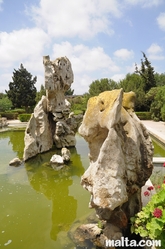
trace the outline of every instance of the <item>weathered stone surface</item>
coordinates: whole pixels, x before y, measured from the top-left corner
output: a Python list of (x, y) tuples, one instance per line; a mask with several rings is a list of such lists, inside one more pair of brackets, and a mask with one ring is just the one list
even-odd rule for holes
[(25, 161), (39, 153), (41, 153), (47, 151), (52, 148), (53, 143), (52, 136), (51, 126), (50, 125), (47, 113), (47, 98), (43, 95), (41, 100), (40, 100), (35, 108), (30, 120), (29, 121), (26, 128), (24, 140), (25, 142), (24, 154), (23, 157)]
[(72, 69), (71, 64), (68, 58), (66, 57), (57, 58), (56, 60), (52, 61), (51, 62), (49, 56), (45, 56), (43, 57), (43, 61), (45, 68), (45, 81), (46, 95), (48, 99), (48, 111), (54, 113), (58, 111), (62, 111), (63, 109), (68, 108), (68, 102), (65, 101), (65, 98), (64, 93), (70, 88), (73, 81), (73, 73)]
[(1, 118), (0, 119), (0, 128), (4, 127), (8, 125), (7, 120), (7, 118), (3, 117)]
[(61, 149), (61, 154), (64, 161), (70, 161), (71, 154), (69, 150), (70, 149), (64, 148)]
[(82, 177), (81, 182), (82, 186), (91, 193), (90, 207), (95, 208), (97, 215), (101, 220), (105, 220), (110, 224), (117, 228), (121, 231), (126, 228), (130, 217), (137, 213), (141, 208), (141, 188), (152, 173), (152, 164), (153, 148), (151, 140), (146, 129), (137, 117), (133, 110), (134, 104), (135, 94), (132, 92), (124, 94), (122, 89), (104, 92), (99, 95), (99, 96), (89, 99), (86, 112), (84, 116), (82, 124), (79, 129), (79, 133), (85, 138), (89, 145), (90, 153), (90, 165)]
[(70, 88), (73, 81), (73, 74), (71, 64), (68, 58), (64, 57), (58, 58), (51, 62), (49, 56), (43, 56), (43, 62), (45, 69), (45, 80), (46, 96), (42, 96), (42, 98), (39, 102), (35, 108), (30, 120), (28, 123), (27, 128), (25, 132), (25, 142), (24, 155), (23, 157), (25, 161), (34, 156), (40, 153), (50, 150), (54, 143), (58, 149), (59, 148), (75, 146), (76, 142), (75, 137), (75, 132), (77, 131), (80, 121), (73, 116), (71, 117), (69, 116), (70, 112), (70, 104), (65, 98), (65, 92)]
[(50, 160), (51, 163), (59, 165), (63, 165), (64, 163), (63, 157), (59, 155), (56, 154), (52, 156)]
[[(75, 244), (76, 245), (78, 245), (80, 247), (88, 247), (89, 243), (92, 242), (96, 241), (96, 240), (99, 235), (101, 235), (102, 230), (95, 224), (85, 224), (87, 225), (82, 225), (76, 229), (74, 233), (71, 237)], [(100, 243), (95, 243), (95, 245), (100, 246)]]
[(18, 158), (13, 158), (15, 159), (12, 159), (9, 163), (10, 166), (14, 166), (17, 167), (21, 165), (22, 161)]
[(67, 124), (63, 119), (62, 121), (58, 121), (56, 124), (56, 127), (54, 137), (53, 136), (54, 142), (57, 148), (59, 148), (75, 146), (76, 142), (75, 138), (75, 134), (71, 129), (69, 125), (67, 125)]

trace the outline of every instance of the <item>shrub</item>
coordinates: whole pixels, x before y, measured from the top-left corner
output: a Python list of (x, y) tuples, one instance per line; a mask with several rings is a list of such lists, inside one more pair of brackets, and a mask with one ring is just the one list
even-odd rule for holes
[[(165, 247), (165, 184), (163, 183), (158, 192), (151, 197), (151, 199), (146, 206), (142, 208), (142, 210), (133, 217), (131, 219), (132, 226), (131, 227), (131, 231), (137, 234), (140, 234), (141, 237), (144, 238), (155, 240), (159, 240), (161, 241), (161, 245), (160, 249), (164, 249)], [(148, 192), (152, 190), (148, 188), (149, 191), (144, 192), (145, 197), (151, 194)]]
[(24, 114), (19, 114), (19, 120), (22, 122), (28, 122), (31, 116), (31, 114), (26, 114), (28, 113)]
[(14, 109), (7, 112), (10, 113), (16, 113), (21, 114), (25, 113), (25, 109), (20, 108), (16, 108), (18, 109)]
[(149, 112), (136, 112), (136, 114), (140, 120), (151, 120), (151, 113)]
[(18, 113), (10, 113), (6, 112), (2, 112), (0, 113), (1, 117), (5, 117), (9, 120), (17, 119), (18, 117)]
[(85, 113), (81, 110), (75, 110), (73, 111), (75, 115), (81, 114)]

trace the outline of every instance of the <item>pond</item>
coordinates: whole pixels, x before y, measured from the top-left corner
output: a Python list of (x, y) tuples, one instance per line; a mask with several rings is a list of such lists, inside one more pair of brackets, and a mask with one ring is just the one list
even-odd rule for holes
[(59, 171), (53, 170), (48, 164), (52, 155), (60, 151), (55, 150), (39, 155), (35, 158), (30, 160), (19, 168), (8, 166), (10, 160), (17, 156), (21, 158), (23, 154), (24, 142), (24, 131), (7, 131), (0, 134), (0, 156), (1, 160), (0, 167), (0, 198), (1, 202), (0, 209), (0, 248), (10, 248), (14, 249), (19, 248), (29, 249), (33, 248), (38, 249), (47, 249), (56, 248), (61, 249), (65, 248), (70, 249), (75, 247), (68, 236), (68, 232), (75, 221), (92, 212), (88, 207), (90, 196), (88, 192), (84, 190), (80, 184), (80, 178), (90, 163), (87, 157), (88, 151), (88, 147), (84, 139), (77, 135), (77, 143), (76, 148), (71, 148), (71, 163), (65, 168)]
[[(53, 149), (49, 152), (37, 156), (19, 167), (12, 167), (8, 165), (9, 161), (15, 157), (22, 158), (24, 145), (24, 131), (22, 130), (0, 132), (0, 156), (1, 160), (0, 167), (0, 198), (1, 202), (0, 209), (0, 248), (8, 248), (15, 249), (19, 248), (30, 249), (34, 248), (37, 249), (65, 249), (63, 248), (72, 249), (76, 248), (70, 239), (68, 233), (74, 223), (81, 220), (93, 211), (88, 208), (90, 194), (81, 187), (80, 182), (81, 176), (89, 165), (88, 152), (88, 146), (84, 139), (78, 135), (75, 136), (77, 141), (76, 148), (71, 148), (71, 161), (63, 170), (56, 171), (51, 168), (48, 163), (52, 155), (61, 151)], [(156, 146), (155, 155), (160, 156), (164, 156), (164, 151)]]
[[(165, 168), (162, 163), (158, 164), (158, 163), (153, 166), (155, 166), (153, 170), (152, 177), (151, 175), (151, 180), (153, 184), (154, 185), (156, 190), (158, 190), (161, 185), (165, 180)], [(153, 139), (154, 151), (154, 157), (165, 157), (165, 148), (162, 144), (156, 143), (158, 142)]]

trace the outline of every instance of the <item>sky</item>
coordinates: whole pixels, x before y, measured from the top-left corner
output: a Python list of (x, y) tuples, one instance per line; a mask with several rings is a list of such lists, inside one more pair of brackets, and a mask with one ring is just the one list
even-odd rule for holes
[(129, 73), (133, 73), (135, 69), (135, 63), (140, 66), (142, 57), (142, 51), (144, 52), (157, 73), (165, 73), (165, 0), (13, 0), (0, 0), (0, 92), (5, 93), (5, 90), (9, 90), (9, 83), (12, 79), (14, 69), (18, 70), (21, 63), (33, 76), (37, 76), (37, 81), (36, 86), (39, 91), (42, 83), (44, 86), (44, 77), (43, 56), (48, 55), (52, 61), (59, 57), (66, 56), (71, 62), (74, 75), (74, 82), (71, 87), (74, 91), (74, 94), (81, 94), (88, 92), (90, 83), (98, 79), (105, 78), (112, 79), (118, 82), (122, 79)]

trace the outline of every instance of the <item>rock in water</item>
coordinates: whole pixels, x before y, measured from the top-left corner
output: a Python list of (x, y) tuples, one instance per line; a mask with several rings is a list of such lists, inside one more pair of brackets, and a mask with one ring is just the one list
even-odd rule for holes
[(69, 116), (70, 110), (70, 106), (69, 102), (65, 98), (65, 92), (70, 88), (73, 81), (73, 73), (70, 61), (67, 57), (61, 57), (51, 62), (49, 56), (43, 56), (43, 62), (45, 69), (45, 82), (46, 96), (42, 96), (42, 98), (39, 102), (35, 108), (30, 120), (27, 125), (24, 138), (25, 144), (24, 153), (23, 157), (25, 161), (34, 156), (40, 153), (50, 150), (54, 143), (58, 149), (59, 148), (75, 146), (76, 142), (75, 138), (75, 134), (79, 126), (80, 120)]
[[(124, 94), (122, 89), (119, 90), (107, 91), (89, 99), (86, 112), (84, 116), (82, 124), (79, 129), (79, 132), (89, 144), (90, 156), (89, 154), (90, 164), (82, 177), (81, 182), (82, 186), (91, 193), (90, 207), (95, 208), (97, 216), (102, 220), (104, 220), (113, 227), (117, 228), (118, 233), (127, 227), (130, 216), (131, 218), (136, 213), (141, 210), (141, 188), (150, 176), (153, 168), (152, 162), (153, 150), (153, 146), (147, 130), (137, 117), (133, 110), (134, 106), (135, 94), (132, 92)], [(115, 237), (115, 229), (114, 230), (114, 235), (109, 237)]]
[(64, 164), (64, 160), (63, 160), (62, 156), (56, 154), (52, 156), (50, 160), (51, 163), (58, 165), (63, 165)]
[(61, 151), (62, 157), (64, 161), (70, 161), (71, 154), (70, 153), (69, 149), (65, 148), (62, 148)]
[(15, 158), (13, 159), (9, 162), (10, 167), (11, 166), (15, 166), (16, 167), (21, 165), (22, 161), (18, 158)]

